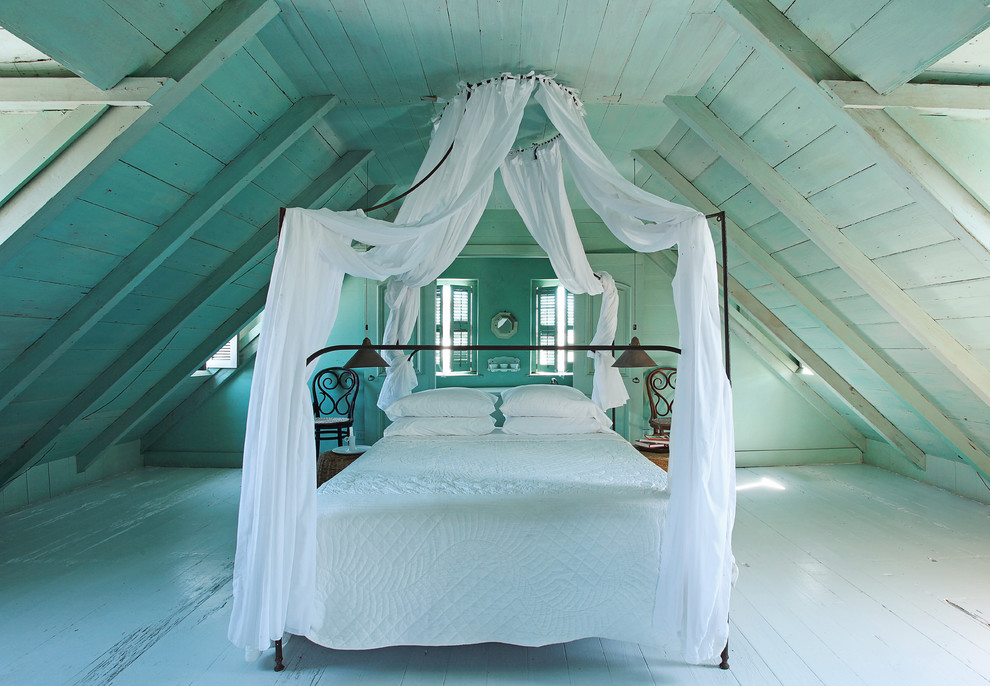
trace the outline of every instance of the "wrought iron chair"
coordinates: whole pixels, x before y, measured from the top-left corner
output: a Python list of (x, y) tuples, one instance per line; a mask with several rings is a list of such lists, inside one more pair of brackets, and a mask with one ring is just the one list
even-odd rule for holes
[(337, 439), (337, 445), (341, 446), (353, 430), (354, 414), (358, 396), (359, 376), (354, 370), (342, 367), (331, 367), (322, 370), (315, 375), (312, 384), (312, 394), (315, 430), (316, 454), (320, 454), (320, 441)]
[(660, 367), (652, 370), (647, 374), (645, 384), (650, 405), (651, 416), (648, 423), (653, 429), (653, 436), (665, 436), (669, 435), (676, 382), (676, 368)]

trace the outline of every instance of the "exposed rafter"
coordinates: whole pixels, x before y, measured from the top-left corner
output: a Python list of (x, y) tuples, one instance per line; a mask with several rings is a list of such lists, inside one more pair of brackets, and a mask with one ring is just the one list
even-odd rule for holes
[(299, 101), (253, 143), (214, 177), (201, 191), (191, 198), (137, 248), (126, 257), (84, 297), (0, 373), (0, 409), (6, 406), (47, 369), (188, 239), (217, 213), (318, 120), (323, 117), (335, 101), (329, 97), (312, 97)]
[[(64, 113), (50, 113), (45, 117), (35, 116), (32, 122), (18, 132), (18, 141), (6, 141), (5, 159), (8, 167), (0, 173), (0, 208), (16, 192), (33, 178), (47, 165), (55, 160), (96, 122), (107, 109), (101, 105), (83, 105)], [(112, 132), (111, 137), (100, 142), (92, 150), (99, 153), (119, 132)], [(45, 126), (47, 116), (58, 116), (58, 122), (53, 126)]]
[(25, 78), (0, 78), (0, 111), (69, 110), (81, 105), (96, 105), (150, 107), (161, 89), (172, 84), (172, 79), (165, 77), (128, 77), (111, 89), (101, 89), (80, 78), (25, 77)]
[(224, 3), (149, 70), (150, 75), (169, 79), (157, 93), (151, 108), (113, 107), (68, 150), (0, 208), (0, 266), (5, 265), (134, 145), (175, 108), (279, 12), (276, 0), (238, 0)]
[[(924, 470), (926, 462), (925, 453), (908, 437), (895, 426), (867, 399), (839, 374), (785, 324), (744, 287), (730, 275), (728, 287), (730, 297), (744, 310), (774, 336), (785, 349), (790, 351), (797, 359), (822, 379), (826, 384), (883, 437), (917, 466)], [(669, 256), (660, 253), (650, 255), (651, 259), (670, 260)]]
[(782, 381), (793, 389), (810, 405), (817, 411), (863, 454), (866, 450), (866, 438), (846, 417), (839, 412), (812, 387), (806, 379), (810, 378), (794, 369), (789, 355), (783, 351), (750, 320), (735, 309), (730, 307), (730, 323), (732, 335), (742, 341), (754, 352), (764, 365)]
[(257, 352), (260, 341), (260, 331), (254, 331), (245, 343), (239, 348), (237, 357), (238, 363), (236, 368), (229, 368), (216, 370), (197, 388), (185, 398), (171, 411), (150, 431), (142, 439), (142, 452), (144, 452), (174, 426), (184, 419), (193, 415), (197, 409), (212, 397), (241, 369), (252, 363)]
[[(753, 263), (758, 266), (779, 286), (810, 314), (825, 326), (922, 417), (955, 446), (960, 456), (968, 460), (986, 474), (990, 475), (990, 456), (978, 446), (922, 392), (899, 372), (847, 323), (825, 304), (732, 221), (727, 218), (726, 227), (728, 240)], [(634, 153), (638, 159), (659, 175), (670, 187), (696, 209), (707, 214), (719, 211), (716, 206), (655, 151), (639, 150)]]
[[(772, 372), (795, 391), (830, 423), (862, 453), (866, 451), (866, 439), (860, 431), (810, 386), (803, 375), (796, 372), (792, 365), (793, 359), (768, 337), (761, 332), (746, 316), (731, 306), (729, 312), (730, 333), (743, 342), (763, 363)], [(673, 279), (676, 265), (672, 258), (662, 254), (650, 259)]]
[(835, 98), (843, 108), (854, 109), (912, 108), (934, 114), (965, 113), (970, 114), (984, 112), (990, 118), (990, 86), (979, 85), (931, 84), (905, 84), (885, 95), (877, 93), (870, 85), (859, 81), (833, 80), (823, 80), (819, 84)]
[(139, 399), (129, 407), (109, 426), (77, 454), (77, 472), (84, 471), (109, 447), (117, 442), (150, 412), (194, 370), (213, 354), (264, 308), (268, 288), (267, 284), (259, 290), (178, 364), (166, 374)]
[(882, 306), (886, 311), (939, 359), (949, 371), (965, 384), (985, 403), (990, 404), (990, 373), (972, 353), (962, 345), (853, 244), (817, 209), (694, 96), (669, 96), (664, 101), (727, 161), (816, 244), (826, 254)]
[[(276, 219), (273, 218), (181, 300), (101, 373), (69, 403), (55, 414), (44, 426), (0, 464), (0, 485), (34, 465), (57, 439), (58, 433), (85, 416), (92, 406), (118, 385), (150, 355), (162, 341), (167, 340), (213, 294), (240, 277), (264, 255), (274, 249), (277, 233)], [(343, 185), (347, 178), (363, 166), (373, 153), (366, 151), (351, 151), (340, 158), (324, 173), (293, 199), (292, 206), (322, 208)], [(385, 185), (372, 188), (372, 195), (377, 198), (383, 197), (393, 186)]]
[(837, 64), (798, 29), (768, 0), (726, 0), (718, 6), (718, 13), (764, 56), (782, 68), (800, 90), (826, 106), (823, 111), (829, 112), (838, 125), (856, 135), (875, 156), (882, 168), (896, 181), (978, 260), (990, 267), (990, 212), (983, 206), (883, 110), (868, 111), (845, 109), (818, 83), (849, 79)]

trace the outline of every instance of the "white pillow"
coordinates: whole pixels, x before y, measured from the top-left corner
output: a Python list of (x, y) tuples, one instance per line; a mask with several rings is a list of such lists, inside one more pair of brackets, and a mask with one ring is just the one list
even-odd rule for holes
[(536, 417), (595, 417), (606, 426), (612, 425), (602, 409), (579, 390), (572, 387), (549, 384), (540, 384), (515, 387), (501, 392), (502, 402), (500, 409), (504, 415)]
[(503, 432), (510, 434), (538, 435), (559, 434), (579, 434), (608, 432), (609, 428), (594, 417), (555, 417), (507, 416), (503, 424)]
[(476, 436), (489, 434), (493, 431), (495, 424), (494, 419), (490, 416), (482, 417), (402, 417), (397, 419), (384, 430), (384, 436), (439, 436), (443, 435), (456, 436)]
[(408, 395), (398, 399), (386, 408), (386, 415), (392, 420), (402, 417), (483, 417), (491, 414), (494, 410), (494, 403), (497, 397), (492, 394), (476, 389), (461, 387), (451, 387), (426, 390)]

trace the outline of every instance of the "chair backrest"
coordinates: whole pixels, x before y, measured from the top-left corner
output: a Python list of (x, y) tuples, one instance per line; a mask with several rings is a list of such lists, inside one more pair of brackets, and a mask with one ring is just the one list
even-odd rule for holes
[(668, 421), (672, 414), (672, 407), (676, 383), (676, 368), (660, 367), (652, 370), (646, 375), (645, 384), (651, 412), (651, 424), (666, 417)]
[(312, 394), (314, 417), (340, 416), (353, 420), (354, 413), (358, 395), (359, 383), (359, 376), (354, 370), (343, 367), (331, 367), (322, 370), (315, 375), (312, 384)]

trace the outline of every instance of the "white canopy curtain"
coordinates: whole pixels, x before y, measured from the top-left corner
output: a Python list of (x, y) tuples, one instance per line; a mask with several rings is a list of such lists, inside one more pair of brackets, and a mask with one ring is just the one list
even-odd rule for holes
[[(509, 152), (526, 104), (537, 82), (541, 83), (537, 98), (562, 136), (560, 150), (584, 196), (618, 238), (638, 251), (657, 250), (678, 244), (680, 259), (674, 282), (674, 296), (680, 330), (679, 396), (672, 427), (671, 498), (663, 544), (660, 576), (663, 598), (655, 610), (657, 637), (680, 647), (687, 662), (713, 662), (726, 641), (731, 561), (730, 539), (735, 507), (731, 398), (721, 359), (714, 249), (703, 215), (655, 197), (623, 180), (596, 146), (583, 122), (581, 106), (572, 92), (547, 77), (506, 77), (463, 89), (450, 102), (437, 125), (418, 178), (434, 167), (453, 142), (452, 152), (439, 171), (408, 196), (394, 224), (351, 213), (289, 209), (286, 214), (266, 306), (266, 321), (256, 362), (248, 418), (234, 576), (234, 600), (228, 637), (237, 645), (260, 652), (286, 632), (307, 634), (314, 594), (315, 534), (315, 493), (311, 447), (312, 420), (306, 384), (305, 356), (324, 343), (336, 316), (343, 274), (379, 279), (394, 276), (388, 296), (392, 311), (385, 341), (406, 343), (416, 319), (414, 289), (434, 280), (460, 252), (481, 216), (491, 191), (493, 174)], [(588, 261), (577, 259), (576, 229), (560, 188), (547, 186), (545, 199), (520, 201), (521, 213), (542, 212), (539, 202), (558, 202), (557, 219), (541, 238), (562, 281), (583, 283), (589, 292), (604, 286), (588, 280)], [(387, 396), (397, 398), (413, 389), (416, 377), (400, 357)], [(350, 248), (352, 240), (376, 246), (363, 254)], [(549, 180), (561, 172), (557, 170), (533, 170)], [(554, 161), (552, 153), (535, 160)]]

